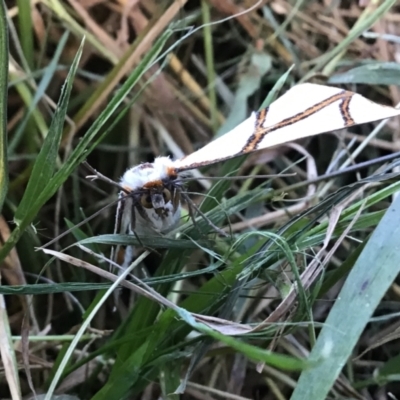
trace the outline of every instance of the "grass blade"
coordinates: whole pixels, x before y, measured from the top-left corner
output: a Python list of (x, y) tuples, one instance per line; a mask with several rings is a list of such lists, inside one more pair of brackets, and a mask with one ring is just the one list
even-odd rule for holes
[(373, 62), (373, 63), (356, 67), (349, 70), (343, 73), (334, 75), (328, 80), (328, 83), (333, 84), (348, 84), (346, 83), (354, 84), (356, 83), (374, 85), (399, 85), (400, 73), (400, 66), (398, 63), (390, 62)]
[(18, 9), (19, 29), (19, 36), (21, 39), (21, 45), (23, 50), (24, 56), (30, 68), (34, 67), (33, 66), (34, 58), (34, 45), (33, 40), (34, 36), (33, 33), (32, 20), (31, 3), (24, 0), (17, 0)]
[(113, 116), (116, 110), (139, 80), (152, 64), (162, 49), (165, 43), (171, 35), (171, 31), (167, 31), (158, 39), (150, 51), (146, 55), (138, 67), (133, 72), (121, 87), (117, 93), (109, 103), (83, 137), (66, 162), (54, 176), (50, 181), (45, 192), (44, 190), (37, 202), (47, 201), (58, 189), (61, 185), (69, 176), (72, 172), (89, 154), (88, 148), (92, 143), (98, 133), (103, 127), (106, 122)]
[(8, 71), (8, 34), (6, 12), (5, 4), (1, 0), (0, 7), (0, 210), (2, 210), (3, 204), (7, 193), (8, 185), (8, 174), (7, 151), (7, 115)]
[(55, 170), (57, 157), (67, 111), (68, 103), (73, 84), (74, 77), (76, 73), (82, 52), (84, 40), (82, 42), (73, 62), (63, 88), (62, 88), (60, 97), (48, 134), (45, 139), (40, 152), (33, 167), (32, 173), (23, 197), (15, 213), (14, 222), (19, 226), (24, 219), (30, 219), (34, 217), (38, 210), (32, 205), (37, 204), (31, 199), (37, 199), (43, 190), (43, 183), (48, 182), (53, 175)]
[(67, 77), (65, 85), (62, 90), (58, 106), (53, 118), (49, 131), (34, 165), (32, 173), (23, 197), (15, 213), (14, 220), (16, 227), (9, 238), (0, 251), (0, 258), (2, 261), (17, 242), (27, 226), (32, 222), (44, 202), (33, 201), (46, 191), (45, 183), (48, 183), (55, 170), (57, 155), (68, 105), (69, 96), (72, 88), (73, 81), (78, 65), (83, 46), (82, 42)]
[[(315, 65), (301, 80), (301, 82), (308, 80), (314, 73), (324, 67), (328, 63), (330, 62), (337, 56), (348, 48), (350, 44), (364, 32), (367, 30), (387, 12), (396, 2), (395, 0), (386, 0), (379, 5), (374, 12), (367, 16), (361, 21), (359, 23), (355, 24), (353, 28), (345, 38), (334, 48), (330, 51), (322, 55), (317, 59), (313, 60), (313, 64), (315, 61)], [(328, 71), (324, 71), (324, 73), (328, 74)]]
[[(29, 102), (29, 106), (25, 115), (23, 119), (19, 125), (8, 147), (8, 152), (10, 155), (14, 153), (25, 131), (26, 126), (37, 108), (38, 103), (43, 97), (52, 79), (59, 64), (59, 61), (68, 39), (68, 32), (65, 32), (61, 38), (58, 44), (57, 48), (51, 61), (44, 71), (43, 76), (36, 90), (33, 98)], [(17, 85), (22, 88), (22, 82)], [(26, 90), (30, 90), (27, 87)]]
[[(123, 84), (120, 89), (83, 137), (68, 159), (53, 176), (53, 172), (55, 167), (53, 159), (58, 153), (58, 146), (62, 132), (56, 135), (57, 147), (50, 145), (39, 163), (39, 157), (36, 161), (32, 177), (35, 177), (33, 183), (29, 182), (32, 188), (28, 187), (20, 205), (17, 210), (15, 219), (17, 224), (9, 239), (0, 250), (0, 261), (4, 258), (17, 242), (26, 228), (33, 220), (40, 209), (56, 192), (74, 170), (88, 155), (93, 148), (93, 141), (98, 140), (96, 136), (115, 112), (125, 98), (143, 75), (153, 64), (172, 32), (167, 30), (155, 43), (151, 50), (147, 53), (140, 64)], [(59, 128), (64, 121), (62, 118), (58, 118), (56, 112), (52, 123)], [(51, 175), (46, 161), (50, 162)], [(47, 184), (43, 188), (43, 181)], [(31, 195), (26, 194), (29, 190)], [(37, 164), (37, 171), (34, 170)], [(41, 182), (41, 186), (37, 185)]]
[(400, 234), (400, 197), (397, 197), (382, 219), (363, 250), (339, 295), (331, 311), (312, 351), (308, 361), (316, 363), (317, 367), (304, 371), (301, 375), (291, 400), (314, 399), (325, 399), (328, 393), (349, 357), (360, 336), (384, 294), (400, 271), (400, 256), (398, 238)]

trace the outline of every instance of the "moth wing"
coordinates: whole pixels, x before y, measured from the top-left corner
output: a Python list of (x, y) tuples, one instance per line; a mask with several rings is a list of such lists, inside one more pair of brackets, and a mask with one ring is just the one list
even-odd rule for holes
[(400, 115), (400, 110), (376, 103), (358, 94), (337, 88), (308, 83), (295, 86), (284, 95), (271, 104), (264, 122), (255, 134), (256, 138), (253, 143), (254, 148), (248, 147), (246, 152), (267, 148), (318, 134), (337, 130), (365, 123)]
[(243, 146), (247, 138), (251, 136), (255, 131), (256, 122), (258, 113), (253, 112), (250, 117), (241, 123), (233, 129), (210, 143), (189, 155), (181, 159), (174, 161), (174, 167), (176, 172), (184, 171), (219, 162), (239, 155), (243, 153)]
[(258, 112), (254, 112), (250, 117), (229, 132), (195, 152), (174, 162), (176, 172), (187, 170), (211, 164), (257, 150), (271, 147), (306, 137), (355, 125), (400, 115), (400, 110), (375, 103), (358, 94), (337, 88), (307, 83), (295, 86), (274, 102), (269, 107)]

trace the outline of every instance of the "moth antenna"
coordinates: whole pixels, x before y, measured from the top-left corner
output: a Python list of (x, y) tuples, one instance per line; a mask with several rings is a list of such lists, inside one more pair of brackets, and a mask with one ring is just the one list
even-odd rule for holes
[(253, 178), (270, 178), (283, 177), (287, 177), (296, 176), (296, 173), (292, 173), (288, 174), (284, 174), (262, 175), (254, 175), (236, 176), (206, 177), (191, 177), (181, 178), (179, 179), (183, 181), (198, 180), (239, 180)]
[(96, 180), (96, 179), (101, 180), (117, 188), (125, 193), (129, 194), (129, 190), (128, 192), (123, 186), (109, 178), (99, 172), (92, 167), (90, 165), (86, 160), (82, 163), (94, 174), (86, 176), (87, 179)]
[(97, 216), (102, 212), (120, 201), (120, 199), (118, 199), (108, 204), (100, 209), (90, 216), (86, 218), (82, 221), (75, 225), (71, 228), (59, 235), (58, 236), (42, 246), (37, 248), (37, 250), (41, 250), (49, 246), (68, 234), (69, 233), (73, 231), (74, 229), (78, 228), (84, 224), (91, 220)]

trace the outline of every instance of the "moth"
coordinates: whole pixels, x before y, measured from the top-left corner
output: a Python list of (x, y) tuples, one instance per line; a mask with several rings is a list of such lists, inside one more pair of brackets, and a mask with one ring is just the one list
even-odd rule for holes
[(400, 110), (375, 103), (358, 94), (337, 88), (307, 83), (294, 86), (269, 106), (258, 112), (253, 112), (249, 118), (227, 133), (187, 156), (177, 160), (172, 160), (168, 157), (158, 157), (151, 163), (143, 163), (126, 170), (120, 181), (121, 192), (116, 215), (115, 233), (124, 233), (142, 235), (166, 234), (177, 226), (180, 219), (182, 201), (188, 201), (188, 197), (183, 189), (182, 174), (186, 171), (213, 164), (242, 155), (314, 135), (400, 115)]

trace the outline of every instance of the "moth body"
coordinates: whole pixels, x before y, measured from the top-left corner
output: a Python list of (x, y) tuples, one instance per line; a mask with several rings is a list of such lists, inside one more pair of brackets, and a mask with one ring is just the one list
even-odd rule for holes
[(117, 211), (117, 218), (121, 218), (121, 223), (122, 231), (130, 233), (134, 232), (139, 235), (151, 235), (155, 233), (165, 234), (175, 228), (179, 222), (181, 210), (180, 191), (180, 184), (172, 166), (173, 162), (167, 157), (157, 157), (153, 163), (144, 163), (127, 170), (121, 179), (120, 185), (127, 191), (119, 194), (122, 200), (119, 213)]
[(174, 162), (168, 157), (156, 157), (153, 163), (142, 163), (127, 170), (121, 178), (121, 185), (129, 191), (131, 191), (154, 185), (158, 182), (168, 181), (177, 176), (172, 173), (174, 169)]
[(337, 88), (307, 83), (295, 86), (275, 101), (268, 107), (256, 112), (229, 132), (206, 145), (193, 153), (174, 161), (167, 157), (157, 157), (153, 163), (144, 163), (127, 170), (120, 181), (122, 188), (116, 219), (115, 233), (135, 233), (139, 235), (166, 234), (178, 225), (182, 199), (189, 203), (189, 198), (182, 190), (182, 184), (179, 176), (182, 172), (213, 164), (259, 150), (276, 146), (303, 138), (352, 126), (400, 115), (400, 110), (375, 103), (358, 94)]

